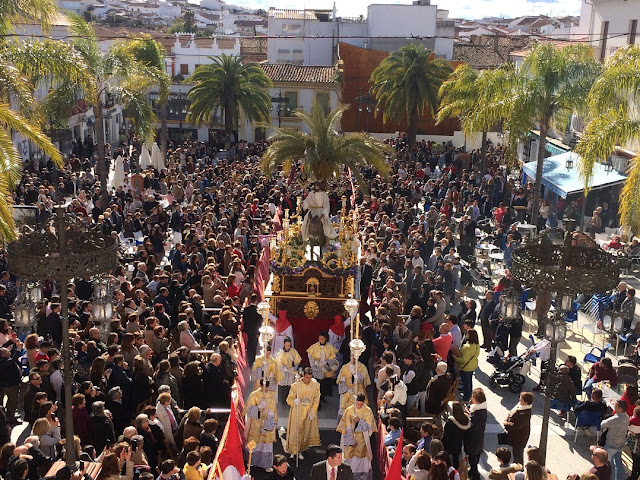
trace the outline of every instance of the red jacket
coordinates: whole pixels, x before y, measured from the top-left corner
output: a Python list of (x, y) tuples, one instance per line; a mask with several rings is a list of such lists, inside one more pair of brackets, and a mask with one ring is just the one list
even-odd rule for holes
[(605, 381), (609, 381), (613, 387), (618, 384), (618, 378), (616, 373), (613, 368), (609, 368), (605, 370), (602, 366), (602, 363), (598, 360), (591, 368), (589, 372), (589, 378), (592, 378), (594, 383)]

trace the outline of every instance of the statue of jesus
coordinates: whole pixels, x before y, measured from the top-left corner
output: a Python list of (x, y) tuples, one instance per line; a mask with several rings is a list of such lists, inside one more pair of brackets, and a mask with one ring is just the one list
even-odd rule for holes
[(321, 187), (320, 182), (315, 182), (313, 190), (309, 192), (303, 203), (303, 208), (308, 211), (304, 218), (302, 226), (302, 236), (305, 243), (311, 238), (317, 238), (324, 236), (327, 240), (336, 238), (338, 235), (331, 225), (329, 217), (330, 207), (330, 202), (328, 194)]

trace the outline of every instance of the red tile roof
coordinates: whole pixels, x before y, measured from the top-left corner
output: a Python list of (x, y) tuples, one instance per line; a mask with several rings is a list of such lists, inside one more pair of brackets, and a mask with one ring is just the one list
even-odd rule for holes
[(337, 71), (334, 66), (304, 66), (289, 64), (266, 64), (259, 64), (268, 77), (275, 83), (337, 83), (335, 79), (335, 75)]

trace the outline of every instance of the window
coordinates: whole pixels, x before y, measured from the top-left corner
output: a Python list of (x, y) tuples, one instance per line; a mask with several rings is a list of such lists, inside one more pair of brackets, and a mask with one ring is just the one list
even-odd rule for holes
[(180, 64), (180, 74), (184, 76), (190, 75), (189, 74), (189, 68), (188, 64)]
[(602, 38), (601, 42), (600, 61), (604, 62), (606, 55), (607, 40), (609, 27), (609, 21), (604, 21), (602, 25)]
[(630, 25), (628, 37), (628, 44), (630, 45), (634, 45), (636, 41), (637, 27), (638, 21), (639, 20), (635, 19), (634, 20), (630, 20)]
[(288, 103), (284, 104), (286, 108), (285, 111), (286, 115), (284, 116), (290, 116), (292, 112), (294, 112), (298, 107), (298, 92), (285, 92), (284, 96), (288, 99)]
[(278, 49), (278, 55), (277, 62), (280, 63), (286, 63), (290, 61), (290, 50), (288, 49)]
[(293, 52), (293, 63), (296, 64), (302, 65), (303, 63), (303, 51), (301, 50), (294, 49)]
[(283, 24), (282, 27), (282, 34), (285, 35), (298, 35), (302, 33), (302, 26), (299, 24)]
[(316, 101), (322, 108), (326, 116), (329, 112), (329, 94), (325, 93), (318, 93), (316, 96)]

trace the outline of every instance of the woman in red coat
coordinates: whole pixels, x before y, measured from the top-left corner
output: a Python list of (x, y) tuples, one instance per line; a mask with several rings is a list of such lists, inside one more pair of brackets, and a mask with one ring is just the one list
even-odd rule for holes
[(76, 434), (79, 438), (82, 446), (94, 444), (92, 442), (92, 431), (90, 414), (86, 408), (86, 399), (84, 394), (74, 394), (72, 401), (73, 427), (75, 436)]

